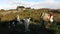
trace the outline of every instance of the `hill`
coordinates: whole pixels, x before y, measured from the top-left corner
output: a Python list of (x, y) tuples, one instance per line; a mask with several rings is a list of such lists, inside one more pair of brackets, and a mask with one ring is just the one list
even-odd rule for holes
[(0, 15), (1, 21), (7, 21), (15, 19), (18, 14), (20, 17), (20, 19), (22, 19), (26, 17), (31, 17), (37, 20), (40, 20), (40, 16), (42, 12), (51, 13), (55, 14), (54, 15), (54, 20), (56, 21), (60, 21), (60, 12), (57, 8), (56, 10), (54, 9), (48, 9), (42, 8), (44, 9), (30, 9), (18, 11), (16, 9), (14, 10), (0, 10)]

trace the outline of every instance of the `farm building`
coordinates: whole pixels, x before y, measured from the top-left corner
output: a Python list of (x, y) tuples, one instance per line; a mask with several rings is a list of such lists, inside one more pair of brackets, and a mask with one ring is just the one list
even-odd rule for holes
[(18, 11), (25, 10), (25, 7), (23, 6), (17, 6), (17, 9)]

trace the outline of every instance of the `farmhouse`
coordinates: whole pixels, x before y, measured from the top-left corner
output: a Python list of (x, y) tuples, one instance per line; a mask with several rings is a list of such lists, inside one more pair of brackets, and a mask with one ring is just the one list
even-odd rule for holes
[(17, 9), (18, 11), (25, 10), (25, 7), (23, 6), (17, 6)]

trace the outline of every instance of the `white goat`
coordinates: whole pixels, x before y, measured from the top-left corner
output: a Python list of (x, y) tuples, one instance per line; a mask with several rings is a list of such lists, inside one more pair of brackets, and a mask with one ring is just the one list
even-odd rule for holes
[(28, 31), (30, 19), (32, 18), (26, 18), (24, 19), (25, 31)]

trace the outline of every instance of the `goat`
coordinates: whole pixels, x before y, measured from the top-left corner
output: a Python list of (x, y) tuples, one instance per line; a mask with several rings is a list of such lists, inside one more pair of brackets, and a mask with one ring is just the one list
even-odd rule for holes
[(28, 17), (22, 20), (24, 20), (25, 31), (28, 31), (30, 19), (32, 19)]
[(50, 27), (52, 22), (53, 22), (53, 15), (46, 13), (41, 13), (41, 20), (42, 20), (45, 27), (48, 28)]

